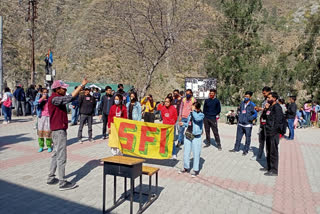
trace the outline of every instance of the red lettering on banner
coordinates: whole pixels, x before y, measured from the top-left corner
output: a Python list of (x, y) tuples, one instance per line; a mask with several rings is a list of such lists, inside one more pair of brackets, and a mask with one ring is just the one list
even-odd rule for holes
[(139, 151), (144, 152), (145, 150), (145, 146), (146, 142), (152, 142), (154, 141), (154, 137), (147, 136), (147, 132), (157, 132), (157, 128), (155, 127), (141, 126), (141, 137), (140, 142)]
[(160, 144), (160, 148), (159, 152), (163, 154), (167, 153), (166, 152), (165, 148), (166, 150), (167, 137), (167, 128), (161, 128), (161, 135)]
[(123, 149), (132, 150), (133, 140), (134, 142), (134, 134), (130, 133), (126, 133), (125, 130), (126, 128), (131, 129), (135, 129), (137, 125), (128, 123), (122, 122), (121, 121), (118, 133), (120, 139), (121, 138), (126, 138), (127, 140), (126, 144), (123, 144), (121, 143)]

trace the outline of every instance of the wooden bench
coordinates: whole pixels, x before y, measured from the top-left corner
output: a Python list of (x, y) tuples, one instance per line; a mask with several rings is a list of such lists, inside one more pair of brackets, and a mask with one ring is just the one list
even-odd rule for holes
[[(149, 184), (148, 193), (141, 193), (148, 196), (148, 201), (144, 204), (143, 208), (140, 203), (140, 208), (139, 213), (141, 213), (147, 209), (158, 197), (159, 196), (158, 191), (158, 173), (160, 169), (161, 168), (157, 168), (148, 166), (142, 166), (142, 174), (140, 177), (140, 188), (142, 188), (142, 175), (146, 175), (149, 176)], [(151, 190), (152, 182), (152, 177), (155, 173), (156, 177), (156, 189), (155, 193), (152, 194)]]

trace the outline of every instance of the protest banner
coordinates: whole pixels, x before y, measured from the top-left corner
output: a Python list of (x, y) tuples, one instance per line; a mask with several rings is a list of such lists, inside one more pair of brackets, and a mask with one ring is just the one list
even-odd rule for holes
[(108, 145), (111, 147), (118, 147), (123, 154), (145, 158), (158, 159), (167, 159), (171, 158), (172, 154), (174, 135), (174, 126), (154, 123), (148, 123), (139, 121), (135, 121), (121, 118), (114, 118), (114, 122), (111, 126), (111, 132)]

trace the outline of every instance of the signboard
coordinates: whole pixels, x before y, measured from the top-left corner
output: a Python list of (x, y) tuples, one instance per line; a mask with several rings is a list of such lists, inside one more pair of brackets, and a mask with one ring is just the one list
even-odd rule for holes
[(185, 89), (191, 89), (193, 92), (193, 96), (197, 99), (207, 99), (209, 96), (210, 89), (216, 89), (217, 85), (217, 80), (212, 78), (206, 78), (188, 77), (190, 78), (185, 78)]

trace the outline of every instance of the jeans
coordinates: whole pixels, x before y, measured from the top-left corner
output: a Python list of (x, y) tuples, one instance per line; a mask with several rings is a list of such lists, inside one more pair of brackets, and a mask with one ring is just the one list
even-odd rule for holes
[(78, 131), (78, 139), (81, 140), (82, 138), (82, 133), (83, 127), (86, 121), (87, 121), (88, 125), (88, 135), (89, 139), (92, 139), (92, 129), (93, 117), (94, 116), (90, 115), (81, 114), (80, 117), (80, 125)]
[[(184, 135), (185, 127), (183, 126), (179, 126), (178, 137), (178, 142), (183, 143), (184, 141)], [(186, 123), (188, 120), (188, 118), (183, 118), (182, 117), (181, 122)]]
[(35, 115), (36, 113), (35, 107), (33, 102), (35, 102), (31, 100), (27, 102), (30, 104), (30, 112), (31, 116)]
[(221, 149), (220, 135), (219, 137), (218, 128), (217, 120), (215, 118), (213, 119), (204, 118), (204, 125), (206, 134), (206, 138), (207, 144), (210, 144), (210, 129), (212, 129), (215, 139), (216, 143), (219, 149), (220, 147)]
[(244, 152), (248, 152), (250, 147), (251, 141), (251, 137), (252, 127), (243, 127), (239, 125), (238, 124), (237, 129), (236, 140), (234, 148), (234, 150), (239, 151), (240, 149), (241, 141), (244, 134), (246, 136), (246, 140), (245, 145), (243, 151)]
[(97, 101), (96, 103), (95, 114), (97, 116), (99, 112), (99, 109), (101, 101)]
[(266, 139), (266, 134), (265, 125), (260, 125), (259, 140), (259, 148), (257, 156), (258, 159), (261, 159), (264, 152), (264, 148)]
[(191, 141), (185, 138), (184, 141), (184, 159), (183, 157), (184, 164), (184, 168), (186, 169), (190, 169), (190, 154), (192, 150), (193, 156), (193, 170), (198, 172), (199, 171), (200, 159), (201, 149), (202, 141), (202, 137), (200, 136), (198, 137), (196, 137)]
[(103, 126), (102, 133), (103, 137), (106, 137), (107, 126), (108, 122), (108, 115), (107, 115), (103, 113), (102, 114)]
[(72, 114), (72, 116), (71, 123), (75, 125), (77, 124), (79, 115), (79, 108), (77, 105), (75, 108), (71, 108)]
[(176, 129), (176, 125), (174, 125), (173, 130), (174, 128), (174, 133), (173, 146), (172, 155), (176, 155), (176, 150), (175, 141)]
[(56, 131), (52, 131), (52, 140), (54, 144), (52, 157), (51, 162), (50, 170), (48, 178), (48, 181), (52, 181), (55, 177), (55, 173), (57, 168), (58, 168), (58, 177), (61, 185), (65, 182), (65, 170), (67, 155), (67, 134), (66, 130), (54, 130)]
[(17, 116), (21, 116), (20, 115), (26, 116), (25, 101), (17, 101), (17, 105), (16, 112)]
[(306, 122), (306, 126), (309, 127), (310, 126), (311, 112), (305, 112), (306, 114), (306, 119), (305, 117)]
[(294, 119), (288, 119), (288, 123), (289, 133), (289, 139), (293, 140), (294, 138)]
[(306, 124), (306, 120), (302, 119), (303, 120), (300, 119), (298, 120), (300, 127), (305, 127)]
[(1, 109), (2, 107), (2, 112), (4, 116), (4, 119), (6, 122), (11, 121), (11, 113), (12, 111), (10, 106), (9, 108), (5, 106), (2, 104), (2, 105)]
[(267, 165), (268, 171), (271, 171), (275, 173), (278, 173), (278, 169), (279, 155), (278, 150), (279, 138), (279, 134), (277, 134), (275, 135), (266, 137), (266, 142), (267, 160)]

